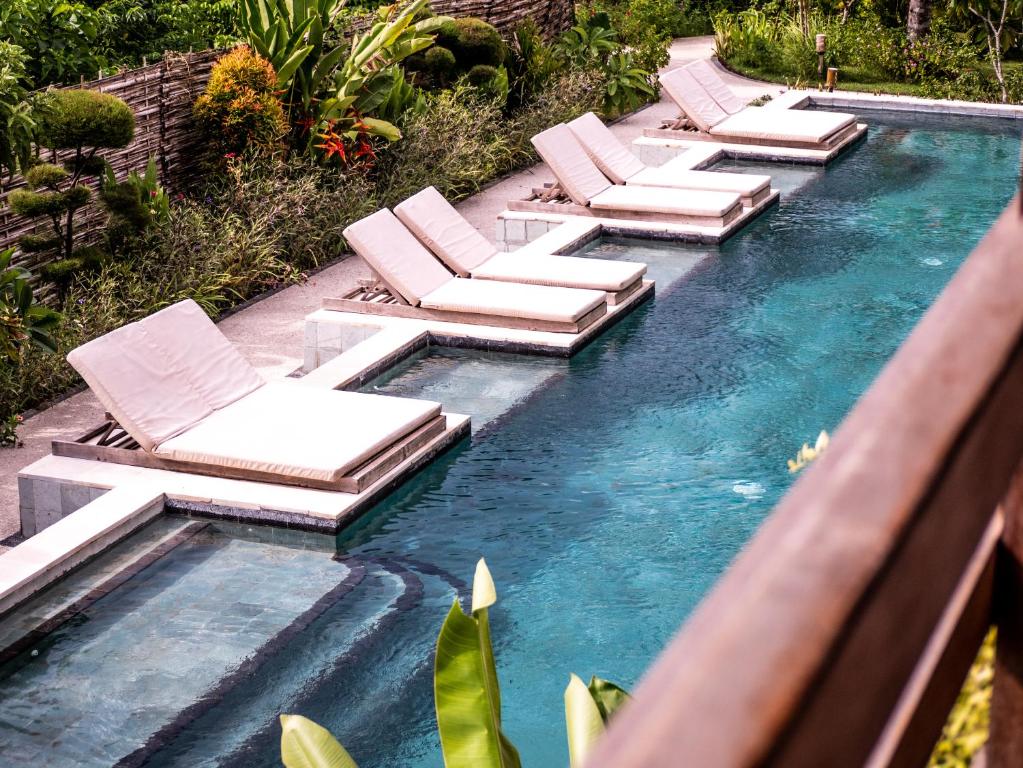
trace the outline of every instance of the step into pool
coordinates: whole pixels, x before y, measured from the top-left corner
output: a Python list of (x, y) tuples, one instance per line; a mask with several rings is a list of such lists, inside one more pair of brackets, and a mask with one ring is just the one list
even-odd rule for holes
[(335, 538), (167, 516), (95, 563), (88, 587), (71, 580), (0, 627), (57, 616), (0, 667), (0, 755), (16, 764), (196, 766), (279, 766), (276, 712), (298, 712), (327, 725), (365, 768), (442, 766), (433, 723), (430, 651), (446, 609), (484, 555), (499, 586), (492, 627), (501, 678), (506, 730), (529, 767), (566, 765), (561, 695), (569, 674), (599, 675), (631, 686), (792, 483), (785, 464), (802, 443), (838, 424), (1006, 204), (1015, 189), (1020, 145), (1015, 123), (869, 114), (870, 138), (825, 170), (728, 162), (731, 171), (775, 174), (785, 194), (780, 204), (718, 250), (610, 240), (591, 245), (587, 255), (648, 262), (658, 285), (656, 298), (569, 361), (536, 360), (458, 350), (430, 350), (368, 385), (366, 390), (436, 398), (475, 417), (475, 438), (438, 460)]

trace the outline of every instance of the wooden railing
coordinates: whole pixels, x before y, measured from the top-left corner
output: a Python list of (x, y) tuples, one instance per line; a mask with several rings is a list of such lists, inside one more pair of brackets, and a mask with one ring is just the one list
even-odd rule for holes
[(836, 433), (826, 454), (802, 476), (716, 587), (650, 669), (587, 764), (587, 768), (728, 767), (924, 766), (989, 625), (999, 625), (988, 768), (1023, 765), (1023, 368), (1023, 215), (1019, 198), (1004, 213)]

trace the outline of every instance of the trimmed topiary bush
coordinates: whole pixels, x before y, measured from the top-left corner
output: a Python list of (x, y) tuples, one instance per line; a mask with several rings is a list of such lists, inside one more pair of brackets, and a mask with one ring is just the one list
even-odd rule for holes
[(85, 89), (50, 91), (41, 98), (35, 118), (38, 126), (41, 146), (52, 149), (119, 148), (127, 146), (134, 137), (135, 121), (131, 108), (123, 101), (115, 96)]
[(9, 201), (12, 211), (24, 217), (49, 219), (45, 232), (31, 234), (21, 240), (22, 249), (32, 252), (53, 251), (56, 263), (64, 263), (52, 273), (62, 278), (58, 285), (66, 285), (73, 271), (96, 259), (75, 259), (75, 213), (90, 201), (93, 192), (83, 182), (84, 178), (97, 175), (107, 165), (97, 151), (125, 147), (133, 140), (135, 127), (134, 114), (126, 103), (111, 95), (80, 89), (49, 91), (40, 98), (36, 116), (40, 146), (59, 151), (73, 150), (74, 154), (61, 166), (51, 163), (37, 163), (24, 173), (28, 188), (12, 192)]
[(426, 69), (433, 75), (442, 81), (447, 81), (452, 77), (457, 68), (457, 62), (454, 54), (448, 49), (444, 47), (435, 45), (427, 50), (424, 59)]
[(488, 65), (496, 67), (504, 63), (507, 53), (507, 48), (497, 29), (481, 19), (472, 17), (454, 19), (442, 25), (438, 31), (436, 44), (450, 50), (454, 55), (460, 70), (464, 72), (477, 65)]
[(288, 131), (282, 105), (277, 93), (277, 76), (271, 64), (245, 46), (240, 46), (219, 59), (213, 68), (206, 90), (195, 102), (192, 112), (212, 151), (219, 156), (236, 155), (252, 150), (277, 149)]

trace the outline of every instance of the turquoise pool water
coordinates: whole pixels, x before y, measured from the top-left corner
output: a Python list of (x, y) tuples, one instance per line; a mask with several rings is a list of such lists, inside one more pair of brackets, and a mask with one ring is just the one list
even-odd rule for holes
[(58, 765), (276, 766), (276, 711), (298, 712), (326, 724), (364, 766), (442, 766), (433, 724), (430, 650), (449, 602), (482, 554), (487, 558), (500, 592), (491, 620), (502, 684), (506, 729), (529, 767), (566, 765), (561, 695), (569, 673), (606, 676), (630, 687), (792, 483), (784, 461), (821, 429), (834, 429), (1011, 197), (1018, 167), (1019, 138), (1012, 123), (870, 116), (870, 139), (826, 170), (730, 163), (730, 170), (773, 173), (785, 194), (781, 203), (718, 250), (606, 241), (590, 248), (592, 256), (649, 261), (658, 297), (568, 362), (443, 350), (412, 360), (368, 389), (442, 398), (451, 410), (482, 413), (473, 440), (433, 463), (332, 543), (315, 536), (272, 534), (237, 526), (164, 521), (171, 529), (146, 533), (148, 546), (167, 534), (185, 538), (150, 566), (75, 613), (71, 620), (0, 669), (0, 755), (59, 755)]

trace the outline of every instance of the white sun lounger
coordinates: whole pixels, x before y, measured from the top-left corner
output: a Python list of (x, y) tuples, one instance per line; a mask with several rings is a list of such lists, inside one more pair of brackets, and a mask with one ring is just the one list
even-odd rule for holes
[(532, 137), (532, 143), (554, 174), (560, 187), (574, 204), (573, 210), (564, 212), (605, 218), (662, 221), (711, 227), (725, 227), (742, 214), (742, 205), (738, 194), (732, 192), (706, 191), (618, 185), (611, 183), (595, 164), (567, 126), (562, 123)]
[(707, 61), (699, 61), (660, 75), (659, 80), (663, 89), (699, 131), (682, 134), (686, 137), (708, 139), (728, 143), (755, 144), (808, 149), (831, 149), (852, 137), (858, 130), (855, 115), (845, 113), (786, 109), (770, 109), (746, 106), (725, 84)]
[(555, 255), (502, 253), (476, 230), (432, 185), (414, 195), (395, 207), (394, 212), (399, 220), (450, 269), (460, 277), (604, 291), (610, 304), (617, 304), (640, 288), (646, 269), (645, 264)]
[[(54, 454), (229, 478), (273, 482), (357, 493), (446, 430), (439, 403), (318, 388), (285, 381), (267, 384), (221, 333), (196, 303), (185, 300), (78, 347), (67, 357), (114, 419), (101, 436), (98, 431), (79, 442), (54, 441)], [(104, 438), (118, 426), (127, 434), (113, 444)]]
[(487, 280), (472, 280), (453, 276), (421, 242), (387, 208), (381, 210), (345, 228), (344, 235), (351, 247), (364, 259), (387, 289), (390, 300), (326, 299), (325, 308), (416, 318), (537, 330), (578, 333), (607, 312), (605, 294), (599, 291)]
[(615, 184), (633, 186), (647, 186), (738, 193), (744, 206), (752, 207), (771, 195), (771, 176), (748, 174), (692, 170), (682, 165), (687, 159), (682, 155), (659, 167), (647, 166), (619, 141), (601, 119), (590, 111), (567, 124), (570, 130), (602, 173)]

